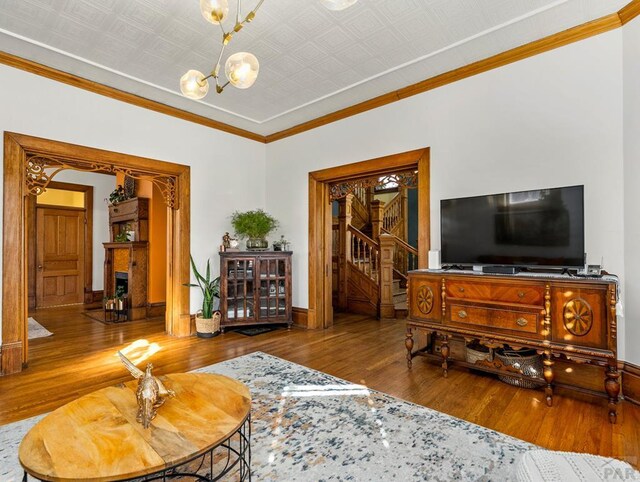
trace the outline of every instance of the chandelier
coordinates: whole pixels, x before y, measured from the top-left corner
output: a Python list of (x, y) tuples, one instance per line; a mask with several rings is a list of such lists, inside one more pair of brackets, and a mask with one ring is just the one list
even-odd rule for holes
[[(221, 81), (221, 65), (226, 48), (235, 34), (239, 32), (245, 25), (253, 21), (264, 0), (259, 0), (255, 8), (243, 17), (242, 10), (242, 0), (237, 0), (235, 23), (226, 31), (223, 24), (229, 16), (229, 0), (200, 0), (200, 10), (204, 18), (209, 22), (220, 27), (222, 35), (221, 40), (221, 47), (217, 62), (210, 74), (205, 76), (202, 72), (193, 69), (186, 72), (180, 79), (180, 88), (183, 95), (189, 98), (198, 100), (206, 96), (209, 90), (209, 79), (214, 79), (216, 92), (220, 94), (229, 84), (240, 89), (248, 89), (255, 83), (259, 72), (259, 63), (255, 55), (248, 52), (239, 52), (229, 56), (224, 65), (224, 72), (226, 79)], [(327, 9), (333, 11), (343, 10), (355, 4), (358, 0), (319, 0)]]

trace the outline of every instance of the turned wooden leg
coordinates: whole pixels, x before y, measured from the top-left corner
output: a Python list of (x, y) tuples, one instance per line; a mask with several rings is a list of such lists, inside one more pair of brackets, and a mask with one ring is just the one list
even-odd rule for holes
[(414, 344), (413, 337), (413, 330), (409, 327), (407, 327), (405, 342), (405, 344), (407, 351), (407, 356), (406, 354), (408, 368), (411, 369), (412, 367), (412, 352)]
[(620, 385), (619, 381), (620, 375), (615, 365), (608, 365), (605, 375), (605, 389), (608, 395), (609, 399), (608, 407), (609, 411), (609, 419), (610, 423), (615, 424), (617, 421), (617, 406), (620, 390)]
[(443, 361), (442, 363), (443, 375), (446, 379), (448, 376), (448, 359), (450, 351), (448, 340), (448, 336), (444, 335), (442, 338), (441, 353)]
[(554, 373), (553, 368), (554, 362), (550, 352), (545, 352), (543, 362), (544, 368), (543, 372), (545, 381), (548, 383), (545, 388), (546, 402), (550, 408), (553, 404), (553, 390), (552, 383), (554, 379)]

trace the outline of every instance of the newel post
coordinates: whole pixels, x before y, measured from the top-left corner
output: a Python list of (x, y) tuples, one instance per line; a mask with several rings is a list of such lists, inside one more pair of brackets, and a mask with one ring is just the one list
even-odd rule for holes
[(380, 319), (391, 319), (395, 318), (395, 308), (393, 298), (393, 278), (394, 258), (395, 242), (393, 236), (388, 234), (382, 233), (379, 238), (380, 254), (380, 306), (379, 313)]
[(353, 194), (349, 194), (338, 201), (339, 209), (338, 221), (339, 221), (338, 239), (339, 245), (339, 261), (338, 265), (339, 273), (338, 300), (338, 307), (341, 309), (347, 309), (348, 299), (348, 265), (347, 261), (351, 259), (351, 237), (348, 228), (351, 224), (352, 220), (352, 206)]
[(373, 200), (371, 203), (371, 211), (372, 239), (378, 240), (382, 232), (383, 224), (384, 213), (384, 209), (385, 203), (379, 200)]

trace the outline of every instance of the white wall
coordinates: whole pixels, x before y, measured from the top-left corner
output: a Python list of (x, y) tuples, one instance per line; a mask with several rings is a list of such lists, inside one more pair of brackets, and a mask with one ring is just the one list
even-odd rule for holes
[[(229, 215), (235, 209), (263, 208), (265, 204), (265, 146), (259, 143), (133, 106), (2, 65), (0, 65), (0, 131), (9, 131), (183, 164), (191, 165), (191, 251), (198, 263), (204, 265), (206, 258), (211, 258), (217, 268), (219, 264), (217, 251), (224, 231), (230, 231)], [(191, 310), (195, 313), (201, 302), (201, 295), (194, 289), (191, 298)]]
[(83, 172), (70, 170), (66, 170), (59, 173), (54, 179), (56, 181), (93, 186), (93, 238), (92, 269), (93, 274), (92, 278), (92, 289), (95, 291), (102, 290), (104, 285), (104, 248), (102, 243), (109, 241), (109, 227), (108, 210), (106, 202), (104, 201), (115, 188), (116, 180), (115, 176), (95, 173), (91, 172)]
[(624, 147), (625, 239), (625, 262), (626, 274), (625, 278), (627, 334), (627, 361), (640, 366), (640, 298), (638, 294), (640, 290), (640, 179), (640, 17), (623, 27), (624, 91)]
[[(267, 209), (281, 221), (283, 234), (291, 239), (294, 252), (294, 306), (307, 307), (308, 202), (307, 175), (309, 171), (355, 162), (429, 146), (431, 150), (431, 238), (434, 249), (440, 247), (439, 204), (441, 199), (481, 194), (580, 184), (585, 184), (586, 249), (590, 261), (599, 263), (602, 256), (608, 271), (624, 276), (623, 209), (622, 66), (622, 30), (614, 31), (540, 55), (271, 144), (267, 145), (267, 185), (280, 187), (268, 192)], [(620, 339), (625, 340), (623, 321), (619, 328)], [(624, 360), (624, 346), (620, 346), (620, 355)]]

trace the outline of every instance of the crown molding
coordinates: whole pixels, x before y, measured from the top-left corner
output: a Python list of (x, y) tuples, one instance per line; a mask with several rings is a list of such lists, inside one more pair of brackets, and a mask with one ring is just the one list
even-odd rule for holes
[(272, 134), (265, 136), (239, 128), (104, 85), (4, 52), (0, 52), (0, 63), (92, 92), (157, 112), (262, 143), (274, 142), (416, 95), (491, 70), (585, 39), (619, 28), (640, 15), (640, 0), (634, 0), (617, 12), (529, 43), (490, 57), (365, 101)]
[(263, 143), (265, 142), (265, 137), (239, 128), (173, 107), (101, 84), (57, 69), (4, 52), (0, 51), (0, 63), (85, 90), (140, 107), (225, 132)]
[(622, 25), (626, 24), (635, 18), (640, 15), (640, 0), (632, 0), (629, 4), (624, 7), (618, 12)]
[(496, 55), (436, 76), (392, 92), (374, 98), (353, 106), (340, 110), (276, 133), (266, 136), (266, 142), (270, 143), (349, 117), (431, 90), (530, 57), (621, 27), (622, 22), (618, 12), (606, 16), (532, 42)]

